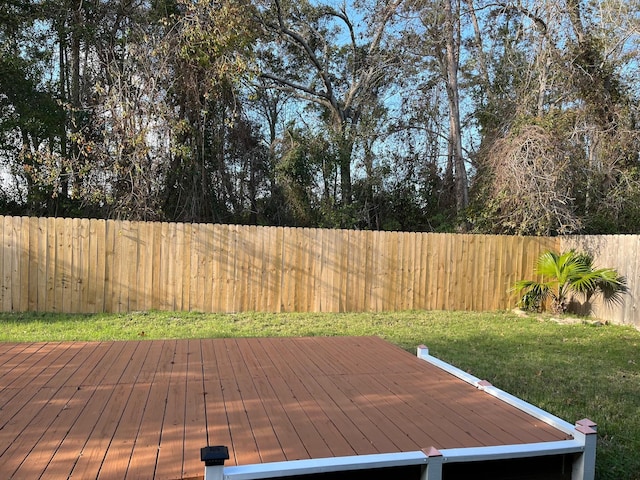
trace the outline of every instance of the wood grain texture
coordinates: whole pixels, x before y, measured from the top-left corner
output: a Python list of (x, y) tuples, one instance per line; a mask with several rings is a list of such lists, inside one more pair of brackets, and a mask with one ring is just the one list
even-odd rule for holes
[(198, 450), (205, 445), (228, 445), (231, 457), (227, 466), (304, 459), (420, 450), (427, 447), (452, 448), (555, 441), (565, 439), (564, 434), (377, 337), (314, 337), (310, 338), (278, 338), (167, 340), (127, 342), (0, 344), (0, 409), (0, 470), (3, 478), (145, 478), (170, 479), (199, 477), (204, 472)]

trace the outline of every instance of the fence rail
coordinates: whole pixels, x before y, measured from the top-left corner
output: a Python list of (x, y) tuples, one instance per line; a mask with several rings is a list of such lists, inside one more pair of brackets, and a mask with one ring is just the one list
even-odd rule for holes
[[(3, 246), (0, 258), (0, 308), (4, 311), (51, 311), (75, 313), (118, 312), (141, 310), (192, 310), (210, 312), (264, 311), (336, 312), (351, 311), (387, 311), (416, 309), (493, 311), (513, 308), (514, 300), (507, 291), (515, 280), (530, 277), (536, 259), (544, 250), (561, 248), (568, 240), (556, 238), (364, 231), (248, 226), (0, 216), (0, 237)], [(632, 237), (637, 250), (639, 238)], [(570, 239), (574, 243), (585, 237)]]

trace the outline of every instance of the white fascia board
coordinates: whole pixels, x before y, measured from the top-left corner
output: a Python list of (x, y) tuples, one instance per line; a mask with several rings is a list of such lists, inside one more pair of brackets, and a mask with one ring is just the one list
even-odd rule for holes
[(224, 468), (224, 480), (243, 480), (284, 477), (298, 475), (303, 475), (332, 472), (418, 465), (427, 465), (428, 457), (421, 451), (407, 452), (326, 458), (319, 459), (297, 460), (240, 466), (230, 466)]
[(417, 349), (417, 357), (449, 373), (462, 380), (520, 410), (538, 419), (571, 436), (575, 436), (575, 426), (564, 420), (500, 389), (450, 364), (430, 355), (426, 347), (422, 346)]
[[(239, 466), (224, 467), (224, 480), (247, 480), (273, 478), (333, 472), (419, 465), (425, 465), (429, 463), (429, 457), (422, 451), (329, 458), (306, 460), (298, 460)], [(564, 440), (566, 441), (546, 442), (500, 446), (457, 448), (440, 450), (442, 463), (460, 463), (559, 455), (578, 453), (584, 452), (584, 444), (577, 440)]]
[(564, 440), (566, 441), (547, 442), (500, 446), (476, 447), (445, 449), (441, 449), (444, 463), (455, 463), (509, 459), (571, 454), (576, 453), (580, 453), (584, 451), (584, 444), (577, 440)]

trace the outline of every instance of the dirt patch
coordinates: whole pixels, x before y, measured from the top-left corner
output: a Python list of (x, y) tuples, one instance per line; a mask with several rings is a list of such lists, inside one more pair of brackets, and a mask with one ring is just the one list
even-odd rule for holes
[(520, 309), (513, 309), (512, 313), (520, 317), (534, 318), (540, 321), (548, 321), (560, 324), (586, 324), (596, 326), (604, 326), (609, 324), (609, 322), (598, 319), (583, 317), (578, 317), (570, 315), (562, 316), (556, 316), (549, 314), (542, 314), (527, 312)]

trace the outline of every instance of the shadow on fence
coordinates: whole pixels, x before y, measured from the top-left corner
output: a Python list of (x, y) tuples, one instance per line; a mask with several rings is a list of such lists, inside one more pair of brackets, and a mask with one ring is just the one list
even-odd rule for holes
[[(3, 311), (38, 311), (84, 313), (148, 310), (189, 310), (212, 312), (262, 311), (335, 312), (358, 311), (438, 310), (495, 311), (513, 308), (514, 300), (508, 289), (515, 280), (530, 277), (539, 254), (550, 249), (584, 248), (595, 254), (596, 263), (616, 268), (629, 279), (630, 289), (636, 288), (639, 237), (578, 237), (558, 238), (391, 232), (199, 224), (137, 222), (105, 220), (19, 217), (0, 217), (0, 237), (3, 246), (0, 258), (0, 305)], [(608, 315), (620, 323), (633, 323), (636, 297), (633, 290), (629, 300)], [(599, 316), (606, 312), (597, 304), (594, 309)]]

